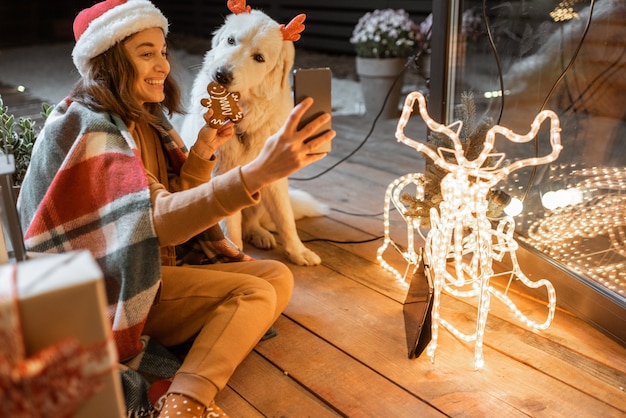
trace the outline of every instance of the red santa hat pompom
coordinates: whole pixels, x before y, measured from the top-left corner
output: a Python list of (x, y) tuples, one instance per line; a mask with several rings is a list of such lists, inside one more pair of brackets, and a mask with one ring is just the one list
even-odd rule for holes
[(81, 11), (74, 20), (73, 29), (76, 42), (72, 54), (73, 61), (82, 77), (87, 71), (87, 65), (90, 59), (102, 54), (118, 42), (137, 32), (154, 27), (160, 27), (166, 36), (168, 32), (168, 22), (164, 15), (149, 0), (106, 0)]

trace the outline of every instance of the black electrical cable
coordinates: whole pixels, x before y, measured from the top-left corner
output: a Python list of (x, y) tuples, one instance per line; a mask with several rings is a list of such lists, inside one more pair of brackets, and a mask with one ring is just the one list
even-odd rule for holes
[[(587, 36), (592, 20), (595, 3), (595, 0), (591, 0), (589, 8), (589, 14), (583, 33), (575, 50), (568, 64), (557, 79), (550, 90), (538, 112), (543, 111), (558, 86), (564, 79), (567, 74), (573, 66), (574, 63)], [(521, 198), (522, 202), (527, 198), (535, 178), (537, 171), (537, 167), (535, 164), (531, 171), (527, 185)], [(536, 136), (533, 140), (535, 157), (537, 157), (539, 153), (539, 145)]]
[[(308, 178), (294, 178), (290, 177), (289, 180), (304, 181), (312, 180), (318, 178), (335, 168), (340, 164), (344, 162), (351, 157), (363, 147), (370, 137), (376, 126), (378, 119), (380, 118), (392, 91), (405, 72), (408, 67), (410, 62), (417, 59), (417, 57), (409, 57), (402, 70), (395, 78), (391, 86), (384, 99), (380, 109), (373, 121), (369, 131), (359, 145), (347, 155), (331, 166), (318, 174)], [(383, 238), (383, 236), (377, 237), (360, 241), (339, 241), (331, 239), (317, 238), (302, 241), (305, 243), (320, 241), (341, 244), (358, 244), (372, 242)], [(372, 214), (362, 214), (352, 213), (334, 208), (332, 210), (352, 216), (371, 217), (381, 216), (384, 213)]]
[(354, 213), (346, 211), (341, 210), (339, 209), (334, 208), (330, 209), (333, 210), (337, 212), (352, 216), (369, 217), (374, 217), (381, 216), (385, 213), (383, 212), (382, 212), (374, 214), (364, 214)]
[[(540, 112), (544, 110), (558, 86), (563, 80), (572, 67), (585, 40), (589, 30), (592, 20), (595, 0), (591, 0), (589, 8), (589, 15), (583, 33), (575, 50), (568, 64), (557, 79), (546, 96), (539, 111)], [(501, 99), (499, 116), (497, 120), (499, 125), (504, 109), (504, 90), (503, 71), (500, 62), (500, 58), (491, 31), (486, 11), (487, 7), (486, 0), (482, 0), (482, 18), (486, 29), (489, 42), (496, 61), (501, 93), (500, 95)], [(537, 166), (533, 166), (529, 179), (521, 199), (523, 201), (527, 198), (537, 172)], [(533, 140), (535, 158), (539, 156), (539, 146), (536, 136)]]
[(504, 106), (504, 83), (503, 72), (500, 57), (497, 51), (497, 48), (494, 41), (489, 22), (486, 11), (486, 0), (483, 0), (482, 5), (482, 13), (483, 23), (485, 27), (487, 34), (490, 46), (492, 50), (496, 64), (500, 87), (501, 94), (500, 95), (500, 110), (499, 115), (497, 119), (497, 124), (499, 124), (501, 120), (503, 114)]
[(306, 178), (302, 178), (290, 177), (289, 180), (302, 181), (307, 181), (319, 178), (323, 175), (332, 170), (342, 163), (346, 161), (362, 148), (368, 140), (373, 132), (389, 98), (397, 82), (401, 79), (413, 57), (409, 57), (403, 68), (395, 78), (385, 97), (380, 109), (376, 115), (367, 134), (357, 147), (347, 155), (323, 171), (313, 176)]
[(359, 244), (371, 242), (379, 240), (385, 237), (381, 236), (378, 236), (373, 238), (359, 241), (340, 241), (331, 239), (321, 238), (314, 238), (307, 240), (302, 240), (303, 243), (308, 243), (318, 241), (328, 242), (332, 243), (341, 244)]
[[(386, 95), (380, 110), (375, 117), (369, 131), (361, 142), (354, 150), (331, 166), (319, 173), (311, 177), (305, 178), (290, 178), (290, 180), (299, 181), (306, 181), (316, 179), (337, 167), (358, 152), (365, 144), (373, 132), (394, 87), (408, 67), (411, 61), (416, 62), (419, 54), (410, 57), (400, 73), (396, 77), (390, 89)], [(491, 30), (487, 14), (487, 7), (486, 0), (482, 0), (482, 16), (491, 49), (493, 53), (496, 64), (500, 87), (500, 110), (497, 120), (499, 125), (503, 114), (504, 108), (504, 80), (500, 57)], [(558, 86), (563, 80), (572, 67), (587, 36), (591, 23), (595, 4), (595, 0), (591, 0), (589, 8), (589, 15), (582, 35), (575, 51), (566, 67), (557, 79), (546, 96), (539, 112), (544, 110)], [(337, 241), (329, 239), (316, 238), (303, 242), (321, 241), (344, 244), (363, 243), (374, 241), (382, 238), (382, 236), (362, 241)], [(530, 177), (521, 200), (525, 200), (532, 186), (537, 170), (537, 166), (533, 166)], [(583, 96), (602, 75), (608, 72), (608, 69), (599, 75), (592, 82), (565, 111), (567, 111), (573, 107), (578, 100), (582, 100)], [(382, 215), (381, 213), (373, 215), (350, 213), (336, 209), (332, 209), (338, 212), (354, 216), (374, 217)], [(539, 154), (537, 137), (533, 140), (534, 146), (535, 158)], [(617, 64), (624, 52), (622, 54), (611, 67)]]
[(540, 109), (540, 112), (544, 110), (549, 100), (555, 91), (558, 86), (563, 80), (572, 67), (580, 51), (587, 36), (589, 29), (591, 25), (595, 3), (595, 0), (591, 0), (589, 8), (589, 15), (587, 20), (585, 26), (583, 33), (575, 50), (567, 66), (560, 75), (553, 85), (551, 89), (545, 99)]
[[(610, 77), (616, 72), (620, 70), (619, 65), (623, 58), (626, 53), (626, 47), (617, 58), (605, 69), (596, 76), (579, 95), (575, 99), (571, 99), (571, 103), (568, 107), (563, 110), (563, 113), (567, 113), (571, 110), (575, 112), (578, 110), (576, 107), (579, 101), (582, 101), (583, 97), (595, 87), (599, 83), (604, 83), (606, 78)], [(599, 90), (595, 90), (595, 92), (592, 92), (588, 98), (593, 96)]]

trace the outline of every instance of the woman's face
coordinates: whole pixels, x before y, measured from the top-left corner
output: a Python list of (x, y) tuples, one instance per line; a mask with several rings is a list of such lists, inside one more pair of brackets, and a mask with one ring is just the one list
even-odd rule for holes
[(146, 103), (157, 103), (161, 102), (165, 99), (164, 88), (164, 82), (170, 71), (170, 66), (167, 56), (167, 47), (164, 35), (161, 28), (150, 28), (139, 32), (133, 35), (124, 42), (124, 47), (128, 55), (136, 70), (136, 79), (134, 83), (134, 92), (138, 102), (142, 105)]

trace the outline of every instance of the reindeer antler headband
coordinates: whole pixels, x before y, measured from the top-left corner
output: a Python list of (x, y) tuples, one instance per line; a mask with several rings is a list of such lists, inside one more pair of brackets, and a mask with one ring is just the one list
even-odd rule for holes
[[(300, 34), (305, 28), (303, 23), (306, 18), (306, 14), (299, 14), (290, 21), (287, 25), (281, 24), (280, 27), (284, 40), (292, 41), (296, 41), (300, 39)], [(252, 9), (250, 5), (246, 5), (246, 0), (227, 0), (227, 6), (230, 11), (235, 14), (250, 13)]]

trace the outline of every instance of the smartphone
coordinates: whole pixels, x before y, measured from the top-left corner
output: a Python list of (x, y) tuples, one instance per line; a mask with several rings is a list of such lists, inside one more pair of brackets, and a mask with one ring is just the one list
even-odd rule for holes
[[(325, 67), (321, 68), (298, 68), (293, 71), (294, 97), (294, 102), (296, 105), (307, 97), (312, 97), (314, 101), (313, 105), (307, 111), (303, 117), (300, 126), (302, 126), (316, 117), (323, 113), (332, 114), (331, 86), (332, 74), (330, 68)], [(332, 125), (330, 120), (311, 136), (311, 139), (331, 129)], [(331, 151), (331, 143), (329, 142), (317, 148), (311, 153), (327, 153)]]

